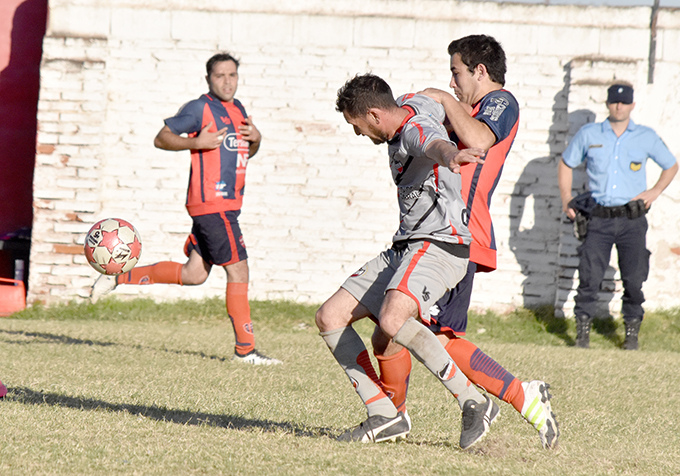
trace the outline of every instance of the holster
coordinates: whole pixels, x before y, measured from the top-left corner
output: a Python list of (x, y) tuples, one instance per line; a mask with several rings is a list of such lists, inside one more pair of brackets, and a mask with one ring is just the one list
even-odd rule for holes
[(584, 215), (584, 214), (577, 210), (575, 218), (573, 223), (574, 225), (574, 236), (581, 241), (585, 239), (588, 230), (588, 226), (590, 219)]
[(569, 202), (568, 207), (574, 209), (576, 213), (575, 219), (573, 220), (574, 228), (574, 236), (579, 240), (583, 241), (587, 235), (588, 225), (592, 215), (592, 211), (597, 207), (597, 203), (592, 197), (592, 192), (586, 192), (576, 196)]

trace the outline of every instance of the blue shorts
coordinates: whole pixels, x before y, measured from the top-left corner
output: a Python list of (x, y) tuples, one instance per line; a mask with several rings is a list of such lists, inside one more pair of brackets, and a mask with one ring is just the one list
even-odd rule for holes
[(236, 263), (247, 259), (247, 255), (244, 240), (238, 222), (240, 210), (236, 210), (192, 217), (193, 224), (191, 233), (185, 242), (184, 251), (188, 258), (192, 250), (196, 250), (203, 260), (212, 265), (224, 266)]
[(452, 331), (457, 335), (465, 335), (467, 326), (467, 315), (470, 303), (474, 277), (477, 267), (476, 263), (470, 261), (467, 269), (467, 273), (454, 289), (446, 293), (431, 307), (430, 311), (431, 323), (428, 327), (433, 332)]

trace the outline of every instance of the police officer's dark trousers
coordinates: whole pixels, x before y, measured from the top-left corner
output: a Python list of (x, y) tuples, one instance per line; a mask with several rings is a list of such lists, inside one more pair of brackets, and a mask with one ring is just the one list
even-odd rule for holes
[(613, 244), (617, 247), (619, 268), (624, 289), (622, 301), (622, 314), (625, 321), (642, 320), (644, 312), (642, 306), (644, 299), (642, 284), (648, 278), (650, 253), (646, 248), (646, 234), (648, 226), (646, 216), (630, 219), (624, 216), (611, 218), (592, 217), (589, 223), (587, 236), (578, 249), (579, 261), (579, 284), (575, 301), (574, 314), (591, 319), (597, 315), (597, 299), (606, 269), (609, 263)]

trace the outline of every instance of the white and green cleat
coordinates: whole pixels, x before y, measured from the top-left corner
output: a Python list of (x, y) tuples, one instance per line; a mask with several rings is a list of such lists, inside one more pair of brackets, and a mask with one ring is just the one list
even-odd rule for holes
[(90, 297), (92, 304), (96, 303), (101, 297), (113, 291), (117, 286), (117, 281), (115, 276), (105, 275), (102, 274), (96, 279), (91, 288)]
[(521, 415), (538, 431), (541, 442), (544, 448), (556, 448), (560, 434), (558, 423), (552, 410), (550, 402), (551, 396), (548, 391), (551, 385), (539, 380), (535, 380), (528, 382), (522, 382), (522, 387), (524, 391), (524, 403), (522, 408)]

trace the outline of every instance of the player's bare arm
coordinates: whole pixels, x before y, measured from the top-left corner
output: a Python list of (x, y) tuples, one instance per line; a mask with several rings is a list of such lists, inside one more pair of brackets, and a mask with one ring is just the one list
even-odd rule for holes
[(162, 128), (154, 140), (155, 147), (165, 150), (177, 151), (182, 150), (212, 150), (218, 148), (222, 143), (227, 129), (226, 127), (215, 132), (208, 131), (212, 125), (211, 121), (200, 132), (196, 137), (183, 137), (173, 133), (167, 125)]
[(259, 149), (261, 142), (262, 137), (259, 131), (253, 123), (252, 116), (246, 117), (245, 124), (239, 125), (239, 130), (242, 136), (245, 140), (249, 142), (249, 156), (251, 157), (255, 155)]
[(678, 170), (677, 161), (673, 166), (668, 169), (662, 171), (656, 184), (651, 188), (633, 198), (633, 201), (641, 199), (644, 200), (645, 206), (648, 210), (651, 205), (669, 185), (675, 176)]
[(427, 88), (419, 93), (434, 99), (443, 105), (445, 110), (448, 121), (459, 139), (466, 145), (470, 147), (475, 147), (486, 150), (495, 144), (496, 138), (494, 134), (488, 126), (483, 122), (476, 119), (471, 116), (472, 106), (457, 100), (454, 96), (447, 92), (436, 88)]
[(481, 157), (485, 151), (478, 148), (470, 148), (459, 150), (453, 143), (440, 139), (432, 141), (427, 147), (426, 152), (427, 157), (446, 167), (454, 173), (460, 173), (460, 166), (466, 163), (485, 163)]

